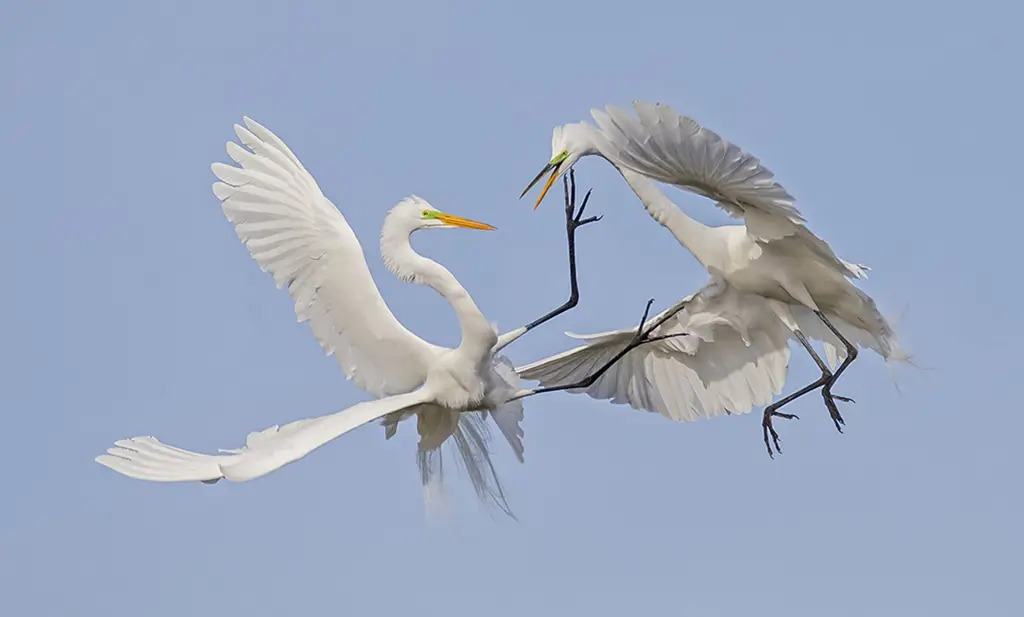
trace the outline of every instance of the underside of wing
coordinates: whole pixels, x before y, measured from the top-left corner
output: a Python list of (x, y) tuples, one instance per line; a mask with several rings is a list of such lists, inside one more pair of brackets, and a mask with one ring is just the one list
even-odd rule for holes
[(323, 445), (347, 432), (390, 413), (421, 404), (430, 399), (428, 393), (421, 389), (410, 393), (359, 403), (334, 414), (296, 421), (249, 434), (244, 447), (232, 450), (222, 450), (218, 456), (192, 452), (162, 443), (153, 437), (137, 437), (116, 442), (114, 447), (94, 460), (126, 476), (149, 481), (176, 482), (197, 481), (213, 483), (224, 477), (233, 481), (247, 481), (260, 477), (302, 458)]
[(611, 144), (613, 161), (649, 177), (710, 198), (733, 216), (745, 218), (748, 224), (761, 229), (768, 240), (795, 232), (793, 227), (805, 221), (795, 206), (795, 200), (774, 178), (774, 174), (755, 157), (688, 117), (680, 116), (669, 105), (634, 102), (637, 118), (617, 107), (608, 106), (605, 111), (592, 110), (595, 120)]
[(248, 150), (231, 141), (227, 145), (228, 154), (241, 168), (214, 162), (212, 170), (221, 181), (212, 186), (237, 234), (262, 269), (272, 275), (278, 286), (288, 288), (298, 320), (308, 322), (317, 340), (328, 354), (334, 355), (348, 378), (376, 397), (407, 392), (419, 386), (426, 377), (426, 363), (432, 346), (408, 331), (389, 310), (371, 276), (360, 243), (340, 212), (323, 194), (312, 176), (278, 136), (246, 117), (246, 127), (235, 126), (236, 133)]
[[(761, 314), (745, 302), (746, 296), (730, 287), (721, 293), (693, 295), (685, 309), (663, 324), (654, 335), (676, 334), (681, 336), (645, 344), (629, 352), (584, 392), (591, 397), (659, 413), (672, 420), (689, 421), (725, 414), (747, 413), (755, 406), (767, 404), (781, 391), (785, 381), (789, 357), (788, 334), (780, 324), (761, 325)], [(636, 330), (628, 329), (587, 336), (576, 336), (586, 342), (582, 346), (517, 369), (522, 378), (540, 381), (543, 386), (563, 385), (583, 379), (612, 358), (628, 344)]]
[(850, 277), (865, 278), (865, 267), (840, 260), (826, 242), (807, 230), (803, 216), (795, 206), (795, 199), (776, 181), (773, 173), (754, 156), (688, 117), (679, 115), (668, 105), (636, 101), (634, 105), (636, 117), (617, 107), (608, 106), (605, 111), (593, 110), (592, 114), (608, 141), (613, 162), (648, 177), (710, 198), (732, 216), (743, 219), (748, 233), (755, 240), (766, 242), (794, 236), (821, 259)]

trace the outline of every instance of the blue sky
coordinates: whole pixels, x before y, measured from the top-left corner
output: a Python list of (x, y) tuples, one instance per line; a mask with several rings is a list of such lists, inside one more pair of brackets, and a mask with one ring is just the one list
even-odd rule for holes
[[(0, 167), (3, 171), (5, 298), (0, 307), (3, 430), (0, 434), (0, 614), (17, 615), (381, 614), (520, 615), (904, 615), (1021, 614), (1020, 556), (1024, 551), (1019, 444), (1024, 435), (1020, 396), (1020, 189), (1022, 10), (1007, 3), (905, 3), (679, 2), (353, 3), (307, 2), (46, 3), (14, 0), (0, 6)], [(855, 397), (845, 435), (836, 434), (817, 396), (794, 405), (802, 420), (783, 424), (784, 454), (773, 462), (764, 454), (758, 413), (685, 425), (582, 397), (554, 395), (527, 404), (525, 466), (498, 443), (496, 459), (519, 524), (480, 511), (463, 481), (455, 489), (455, 522), (431, 521), (424, 516), (410, 426), (389, 442), (377, 427), (360, 429), (277, 473), (247, 485), (160, 485), (129, 480), (91, 462), (116, 439), (145, 433), (197, 451), (239, 446), (247, 431), (344, 408), (367, 397), (346, 380), (237, 240), (211, 192), (210, 162), (224, 160), (232, 125), (248, 114), (283, 137), (347, 217), (394, 312), (415, 332), (439, 344), (458, 343), (455, 315), (434, 292), (397, 282), (381, 265), (376, 240), (385, 211), (413, 192), (444, 210), (493, 223), (499, 233), (434, 232), (417, 235), (417, 250), (447, 265), (503, 330), (525, 323), (563, 301), (567, 288), (558, 196), (535, 213), (516, 196), (549, 156), (552, 126), (589, 117), (589, 108), (638, 98), (665, 101), (763, 158), (840, 256), (874, 268), (864, 287), (894, 319), (924, 370), (899, 370), (900, 394), (877, 357), (865, 355), (844, 377), (839, 393)], [(581, 308), (509, 349), (520, 364), (570, 345), (560, 333), (623, 327), (634, 322), (648, 296), (665, 306), (702, 285), (707, 275), (642, 209), (619, 176), (602, 161), (587, 160), (576, 169), (604, 222), (580, 231)], [(707, 223), (728, 220), (698, 196), (673, 193), (681, 207)], [(795, 353), (789, 388), (817, 377), (809, 361)]]

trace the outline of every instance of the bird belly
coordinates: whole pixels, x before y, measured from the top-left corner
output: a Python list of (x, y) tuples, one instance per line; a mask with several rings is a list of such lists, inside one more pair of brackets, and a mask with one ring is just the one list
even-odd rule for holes
[(760, 257), (725, 275), (726, 280), (739, 290), (789, 304), (802, 305), (812, 309), (828, 310), (842, 303), (849, 294), (850, 283), (840, 274), (814, 260), (807, 261), (793, 258), (784, 254), (778, 255), (766, 249)]
[(740, 291), (780, 301), (786, 303), (792, 303), (796, 301), (777, 278), (778, 270), (766, 266), (758, 261), (747, 264), (743, 267), (724, 274), (723, 278), (732, 286)]
[(487, 379), (477, 371), (462, 367), (446, 366), (434, 371), (428, 376), (427, 384), (435, 393), (435, 402), (439, 405), (457, 411), (474, 411), (492, 408), (488, 400)]

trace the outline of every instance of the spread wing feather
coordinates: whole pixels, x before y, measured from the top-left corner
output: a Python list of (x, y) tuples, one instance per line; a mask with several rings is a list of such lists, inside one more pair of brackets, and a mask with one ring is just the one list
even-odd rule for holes
[(776, 181), (773, 173), (754, 156), (688, 117), (679, 115), (668, 105), (636, 101), (634, 105), (636, 117), (615, 106), (607, 106), (605, 110), (592, 110), (592, 115), (607, 140), (607, 154), (614, 163), (648, 177), (712, 199), (731, 216), (744, 219), (747, 233), (757, 241), (764, 242), (795, 240), (833, 267), (852, 278), (866, 278), (866, 267), (841, 260), (826, 242), (808, 230), (803, 216), (795, 205), (795, 199)]
[(288, 288), (298, 320), (308, 323), (325, 352), (335, 356), (347, 377), (376, 397), (408, 392), (423, 383), (432, 346), (406, 329), (389, 310), (372, 278), (361, 245), (344, 217), (320, 190), (313, 177), (280, 138), (249, 118), (245, 118), (246, 127), (235, 125), (236, 134), (248, 150), (234, 142), (227, 142), (228, 154), (240, 167), (215, 162), (211, 168), (219, 180), (212, 189), (222, 203), (223, 211), (261, 268), (272, 276), (278, 286)]

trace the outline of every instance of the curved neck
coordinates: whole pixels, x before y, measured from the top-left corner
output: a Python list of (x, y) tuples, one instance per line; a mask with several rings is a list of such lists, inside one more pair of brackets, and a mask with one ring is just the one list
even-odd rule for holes
[(719, 236), (714, 228), (705, 225), (693, 219), (677, 206), (648, 178), (634, 171), (620, 166), (609, 159), (642, 202), (651, 217), (667, 228), (675, 237), (706, 269), (723, 267), (720, 263), (723, 250)]
[(427, 285), (440, 294), (454, 309), (460, 324), (462, 339), (458, 349), (475, 357), (485, 358), (497, 340), (496, 334), (469, 294), (444, 266), (415, 252), (411, 245), (409, 231), (390, 226), (385, 222), (380, 241), (381, 253), (386, 267), (402, 281)]

